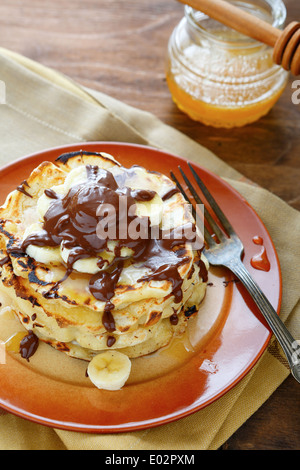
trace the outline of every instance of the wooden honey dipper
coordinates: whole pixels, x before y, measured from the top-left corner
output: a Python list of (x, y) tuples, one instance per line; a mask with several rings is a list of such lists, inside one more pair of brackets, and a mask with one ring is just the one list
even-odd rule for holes
[(295, 21), (291, 23), (282, 31), (274, 27), (267, 22), (231, 4), (224, 0), (177, 0), (180, 2), (200, 11), (223, 24), (237, 31), (258, 41), (268, 45), (274, 49), (273, 54), (273, 60), (277, 65), (281, 65), (286, 70), (290, 70), (292, 74), (296, 76), (300, 74), (300, 23)]

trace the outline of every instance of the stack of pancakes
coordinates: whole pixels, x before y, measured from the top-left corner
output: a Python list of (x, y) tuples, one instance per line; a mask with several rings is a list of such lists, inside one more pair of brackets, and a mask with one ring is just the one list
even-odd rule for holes
[[(124, 168), (111, 155), (81, 151), (63, 155), (54, 162), (41, 163), (20, 186), (8, 195), (5, 203), (0, 209), (0, 267), (1, 277), (0, 290), (10, 297), (12, 308), (25, 328), (33, 331), (38, 338), (73, 357), (90, 360), (101, 351), (114, 348), (132, 358), (148, 354), (168, 344), (173, 336), (184, 332), (188, 316), (197, 310), (205, 294), (208, 265), (202, 253), (202, 246), (197, 245), (195, 222), (185, 200), (169, 178), (159, 173), (150, 171), (138, 166)], [(103, 229), (99, 232), (95, 224), (105, 217), (104, 211), (100, 216), (103, 193), (107, 195), (105, 203), (129, 195), (135, 203), (130, 221), (146, 220), (148, 229), (158, 229), (158, 238), (150, 243), (148, 239), (141, 241), (116, 235), (103, 242)], [(196, 238), (176, 235), (173, 241), (161, 241), (161, 235), (191, 226)], [(99, 194), (98, 207), (97, 212), (95, 206), (95, 194)]]

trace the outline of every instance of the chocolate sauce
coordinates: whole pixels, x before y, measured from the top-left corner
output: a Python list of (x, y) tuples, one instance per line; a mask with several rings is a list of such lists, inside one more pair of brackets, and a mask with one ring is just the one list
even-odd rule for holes
[(175, 326), (176, 325), (177, 325), (179, 320), (178, 317), (177, 313), (175, 313), (171, 315), (170, 318), (170, 323)]
[(144, 202), (152, 200), (155, 197), (156, 193), (155, 191), (140, 189), (134, 189), (136, 190), (131, 190), (131, 195), (135, 200), (136, 201), (140, 202), (144, 201)]
[(116, 328), (114, 318), (111, 312), (111, 311), (114, 307), (114, 305), (110, 302), (108, 301), (105, 306), (103, 315), (102, 320), (103, 325), (104, 327), (108, 332), (112, 332), (116, 330)]
[[(138, 263), (149, 269), (150, 273), (142, 277), (138, 282), (155, 280), (162, 281), (167, 280), (172, 282), (172, 292), (178, 304), (182, 299), (182, 279), (178, 270), (181, 265), (189, 262), (189, 258), (184, 255), (184, 247), (187, 240), (182, 226), (167, 233), (156, 227), (156, 237), (151, 237), (149, 231), (151, 226), (149, 217), (139, 217), (129, 210), (138, 201), (151, 201), (155, 196), (157, 192), (143, 189), (132, 189), (124, 185), (126, 180), (122, 174), (115, 177), (111, 172), (92, 165), (86, 165), (87, 181), (82, 183), (75, 184), (65, 196), (58, 195), (52, 190), (45, 190), (45, 194), (52, 200), (44, 217), (42, 232), (31, 234), (25, 239), (20, 247), (14, 247), (14, 251), (24, 252), (29, 245), (42, 246), (61, 246), (66, 248), (70, 251), (66, 265), (67, 269), (64, 277), (56, 283), (48, 294), (53, 296), (60, 283), (68, 277), (72, 271), (74, 264), (77, 260), (92, 257), (97, 257), (99, 266), (103, 267), (103, 261), (99, 254), (107, 248), (107, 242), (112, 239), (117, 241), (115, 252), (114, 264), (90, 277), (89, 285), (90, 292), (97, 300), (105, 302), (102, 323), (108, 332), (114, 332), (115, 324), (112, 313), (114, 306), (111, 300), (114, 295), (123, 267), (124, 260), (120, 255), (122, 247), (129, 247), (132, 251), (132, 255), (126, 261)], [(128, 229), (131, 223), (140, 226), (143, 236), (131, 238)], [(109, 232), (112, 227), (115, 231), (113, 236), (99, 236), (98, 224), (102, 222)], [(115, 212), (113, 220), (105, 210), (107, 204), (114, 207)], [(134, 176), (135, 168), (123, 169), (126, 175)], [(166, 193), (165, 198), (175, 192), (175, 188)], [(196, 237), (195, 224), (189, 224), (194, 232)], [(124, 222), (127, 230), (124, 234), (122, 227)], [(200, 269), (204, 271), (202, 264)]]
[[(182, 286), (183, 280), (178, 270), (179, 266), (189, 261), (189, 258), (178, 258), (174, 252), (168, 249), (169, 244), (164, 244), (162, 240), (157, 240), (151, 247), (154, 254), (151, 258), (144, 260), (144, 266), (150, 268), (153, 272), (142, 277), (136, 282), (152, 281), (150, 280), (159, 281), (165, 281), (163, 280), (171, 281), (172, 285), (172, 293), (174, 296), (175, 303), (179, 303), (182, 299)], [(160, 254), (155, 257), (155, 252)], [(165, 264), (161, 264), (163, 260)]]
[(20, 192), (29, 197), (32, 198), (32, 194), (31, 196), (25, 189), (24, 186), (30, 187), (29, 186), (29, 185), (27, 181), (25, 179), (16, 189)]
[(203, 260), (199, 259), (199, 261), (197, 263), (199, 267), (200, 271), (199, 273), (201, 278), (202, 278), (203, 282), (207, 282), (208, 278), (208, 272), (205, 263), (204, 264)]
[(56, 194), (54, 190), (50, 189), (45, 189), (44, 192), (47, 197), (54, 199), (58, 199), (58, 195)]
[(113, 271), (101, 271), (92, 276), (89, 282), (89, 287), (90, 291), (96, 299), (104, 302), (108, 302), (113, 297), (115, 289), (122, 271), (123, 267), (123, 263), (121, 261), (118, 266), (117, 265)]
[(162, 196), (162, 200), (165, 201), (169, 199), (175, 194), (179, 192), (179, 189), (175, 186), (169, 190), (166, 194)]
[(10, 261), (10, 258), (7, 256), (3, 258), (0, 260), (0, 267), (2, 266), (9, 261)]
[(34, 353), (35, 353), (37, 349), (39, 344), (39, 340), (37, 336), (31, 331), (33, 330), (29, 330), (28, 334), (21, 340), (20, 345), (20, 353), (21, 357), (25, 359), (29, 362), (30, 357), (32, 357)]
[(110, 301), (114, 294), (115, 290), (117, 284), (123, 268), (123, 264), (122, 262), (112, 271), (101, 271), (92, 276), (89, 282), (89, 287), (90, 291), (95, 298), (106, 303), (105, 306), (103, 315), (102, 320), (103, 325), (108, 332), (112, 332), (116, 330), (114, 319), (111, 310), (113, 310), (114, 306)]
[(111, 347), (115, 344), (116, 340), (116, 338), (112, 336), (108, 336), (107, 341), (107, 347)]

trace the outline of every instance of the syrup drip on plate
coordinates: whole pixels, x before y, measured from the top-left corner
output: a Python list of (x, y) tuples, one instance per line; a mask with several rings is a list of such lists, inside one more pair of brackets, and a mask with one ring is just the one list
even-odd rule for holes
[(32, 330), (27, 331), (21, 331), (16, 333), (9, 338), (5, 343), (5, 349), (10, 352), (19, 353), (23, 359), (26, 359), (29, 363), (29, 360), (35, 353), (39, 345), (39, 338), (34, 334)]
[(263, 240), (262, 237), (258, 236), (254, 236), (252, 240), (254, 244), (261, 246), (261, 248), (260, 252), (252, 257), (250, 262), (252, 267), (256, 269), (268, 272), (270, 269), (270, 263), (267, 254), (266, 249), (263, 244)]
[(29, 330), (27, 335), (21, 340), (20, 345), (20, 351), (21, 357), (29, 361), (30, 357), (32, 357), (36, 351), (38, 347), (39, 343), (39, 341), (38, 337), (34, 334), (32, 330)]

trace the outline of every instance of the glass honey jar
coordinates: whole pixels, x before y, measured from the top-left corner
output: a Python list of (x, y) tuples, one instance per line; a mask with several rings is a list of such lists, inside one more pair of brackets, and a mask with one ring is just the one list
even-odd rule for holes
[[(221, 24), (189, 6), (185, 6), (185, 15), (175, 28), (169, 40), (166, 73), (167, 82), (172, 97), (178, 108), (195, 120), (211, 126), (228, 128), (244, 126), (257, 120), (268, 113), (277, 101), (287, 85), (288, 73), (279, 66), (275, 65), (272, 58), (273, 48), (245, 36)], [(276, 28), (283, 29), (286, 17), (286, 8), (281, 0), (245, 0), (231, 1), (233, 4), (270, 23)]]

